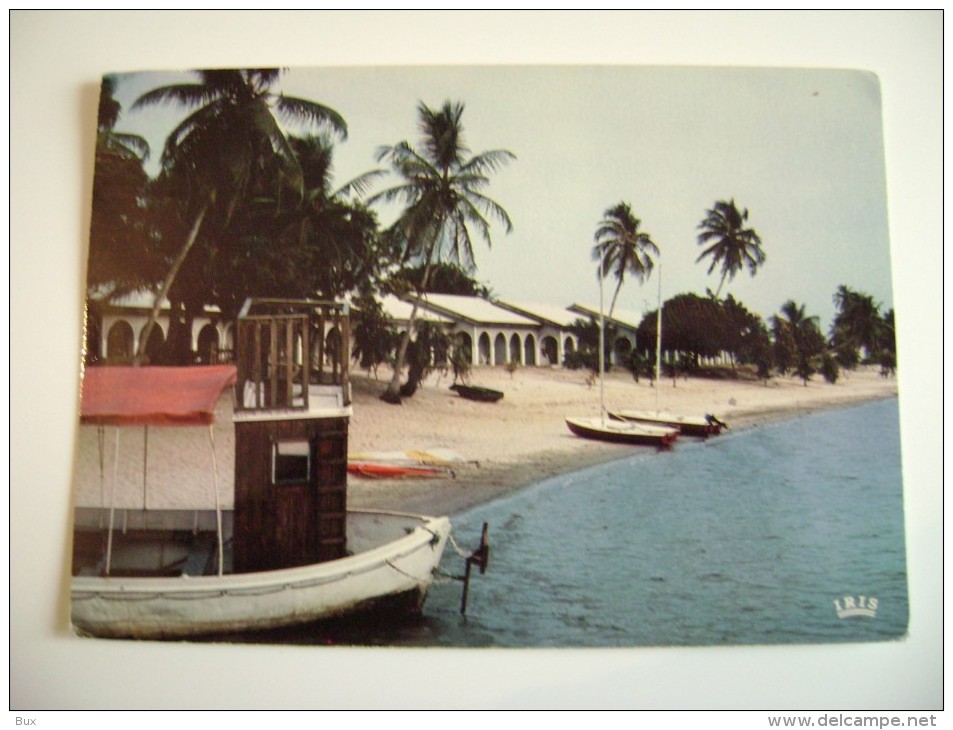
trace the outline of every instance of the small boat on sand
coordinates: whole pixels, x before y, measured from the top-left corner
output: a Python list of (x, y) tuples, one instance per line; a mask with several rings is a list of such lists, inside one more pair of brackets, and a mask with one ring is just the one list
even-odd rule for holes
[(677, 428), (681, 434), (689, 436), (706, 437), (719, 434), (727, 425), (711, 414), (700, 417), (678, 415), (665, 412), (646, 410), (622, 410), (609, 412), (610, 418), (622, 421)]
[(347, 468), (348, 473), (361, 477), (387, 479), (402, 478), (433, 478), (449, 476), (453, 476), (453, 471), (446, 467), (405, 465), (392, 463), (349, 461)]
[(609, 442), (636, 445), (647, 445), (665, 448), (672, 446), (679, 436), (679, 431), (675, 428), (651, 426), (651, 425), (605, 418), (566, 417), (567, 426), (572, 433), (580, 437)]
[(498, 401), (504, 397), (504, 393), (500, 391), (484, 387), (463, 385), (464, 384), (455, 384), (449, 387), (455, 391), (462, 397), (471, 400), (482, 402), (494, 402)]

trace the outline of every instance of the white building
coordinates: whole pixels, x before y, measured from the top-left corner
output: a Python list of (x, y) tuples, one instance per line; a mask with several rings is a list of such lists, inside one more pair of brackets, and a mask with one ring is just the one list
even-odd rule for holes
[(578, 338), (570, 329), (579, 316), (568, 309), (559, 306), (530, 302), (520, 302), (499, 300), (497, 305), (536, 321), (539, 326), (538, 336), (539, 350), (538, 364), (543, 366), (564, 364), (566, 356), (578, 349)]
[[(87, 357), (114, 363), (130, 362), (138, 350), (145, 326), (154, 303), (154, 294), (144, 290), (109, 301), (105, 296), (93, 295), (89, 297), (86, 315), (86, 339)], [(193, 320), (191, 330), (191, 348), (202, 362), (215, 362), (222, 358), (223, 351), (231, 352), (233, 348), (233, 323), (224, 319), (217, 307), (205, 306), (203, 314)], [(169, 300), (163, 302), (145, 352), (146, 356), (154, 361), (169, 335), (171, 310)]]
[[(631, 351), (637, 347), (637, 333), (639, 324), (643, 316), (634, 312), (616, 308), (611, 318), (604, 314), (607, 331), (611, 326), (615, 331), (615, 338), (611, 345), (611, 364), (619, 364), (623, 363)], [(568, 308), (575, 318), (591, 318), (598, 323), (600, 315), (599, 308), (575, 303)]]

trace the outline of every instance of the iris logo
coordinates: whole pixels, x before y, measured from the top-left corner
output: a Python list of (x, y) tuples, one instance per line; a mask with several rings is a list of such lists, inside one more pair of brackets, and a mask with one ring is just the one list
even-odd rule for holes
[(844, 596), (833, 601), (837, 616), (841, 619), (860, 617), (875, 618), (877, 613), (879, 602), (877, 598), (860, 595), (861, 596)]

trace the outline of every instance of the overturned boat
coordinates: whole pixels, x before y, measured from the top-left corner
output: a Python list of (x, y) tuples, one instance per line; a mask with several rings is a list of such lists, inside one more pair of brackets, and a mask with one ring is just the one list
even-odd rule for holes
[[(347, 366), (347, 307), (324, 302), (248, 301), (237, 321), (237, 364), (185, 367), (89, 367), (83, 379), (71, 594), (71, 620), (78, 633), (102, 637), (177, 638), (276, 628), (371, 610), (420, 612), (452, 530), (447, 517), (346, 509), (348, 423), (351, 413)], [(479, 555), (485, 565), (486, 546)]]
[(504, 392), (480, 386), (472, 386), (461, 384), (455, 384), (449, 387), (463, 398), (480, 402), (496, 402), (500, 400), (504, 397)]

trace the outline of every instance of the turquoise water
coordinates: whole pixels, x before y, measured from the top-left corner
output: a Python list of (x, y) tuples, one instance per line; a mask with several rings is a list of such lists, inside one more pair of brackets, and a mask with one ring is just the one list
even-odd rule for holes
[[(467, 616), (460, 616), (461, 584), (451, 581), (433, 586), (421, 620), (397, 628), (365, 625), (329, 636), (299, 637), (303, 641), (411, 646), (497, 647), (585, 647), (682, 646), (873, 641), (903, 637), (908, 618), (897, 400), (893, 399), (813, 415), (699, 441), (682, 439), (670, 453), (636, 448), (631, 458), (548, 480), (515, 495), (453, 518), (457, 544), (475, 548), (483, 522), (489, 523), (492, 550), (488, 572), (472, 579)], [(837, 608), (877, 607), (875, 614), (839, 618)], [(462, 573), (462, 558), (448, 549), (443, 567)]]

